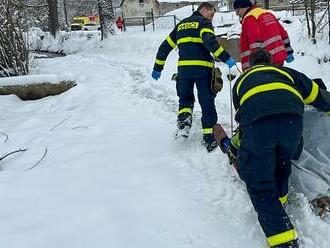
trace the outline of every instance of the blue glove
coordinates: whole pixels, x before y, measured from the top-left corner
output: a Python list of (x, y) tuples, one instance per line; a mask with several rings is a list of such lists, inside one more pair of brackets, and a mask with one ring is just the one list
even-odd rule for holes
[(158, 80), (160, 78), (161, 74), (161, 72), (154, 70), (153, 69), (151, 76), (154, 80)]
[(236, 167), (237, 157), (237, 149), (233, 146), (232, 141), (230, 138), (226, 137), (220, 141), (220, 147), (223, 153), (227, 154), (229, 161), (229, 163), (230, 165), (234, 165), (235, 169), (237, 166)]
[(234, 59), (231, 57), (225, 62), (229, 68), (233, 67), (236, 63)]
[(289, 54), (286, 59), (287, 64), (288, 63), (292, 63), (290, 62), (294, 61), (294, 56), (291, 54)]
[(220, 147), (223, 153), (228, 153), (226, 152), (230, 149), (231, 139), (227, 137), (223, 138), (220, 142)]

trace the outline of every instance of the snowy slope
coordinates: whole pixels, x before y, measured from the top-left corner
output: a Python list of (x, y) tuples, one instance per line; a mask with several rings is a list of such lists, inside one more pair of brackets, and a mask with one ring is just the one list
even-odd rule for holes
[[(26, 152), (16, 153), (0, 161), (0, 246), (6, 248), (23, 247), (27, 248), (56, 247), (70, 248), (107, 247), (129, 248), (133, 247), (238, 248), (266, 248), (266, 242), (243, 184), (236, 179), (234, 170), (228, 165), (226, 157), (217, 151), (208, 155), (201, 144), (200, 107), (196, 104), (192, 132), (187, 144), (178, 144), (173, 139), (177, 106), (175, 83), (170, 81), (172, 73), (176, 71), (176, 52), (171, 52), (160, 80), (156, 82), (149, 78), (155, 54), (159, 45), (170, 30), (165, 32), (123, 33), (111, 38), (100, 48), (86, 49), (80, 53), (64, 57), (45, 60), (36, 60), (32, 74), (55, 74), (60, 75), (70, 72), (79, 85), (59, 96), (49, 97), (36, 101), (23, 102), (14, 96), (0, 96), (1, 119), (0, 132), (1, 151), (3, 155), (20, 148), (28, 148)], [(295, 198), (288, 208), (305, 248), (327, 248), (330, 244), (330, 226), (314, 216), (303, 196), (292, 194)], [(311, 56), (297, 57), (292, 67), (299, 68), (310, 76), (321, 75), (329, 83), (329, 64), (318, 66)], [(226, 80), (225, 87), (216, 100), (220, 121), (229, 131), (230, 123), (229, 84)], [(293, 23), (288, 27), (291, 37), (300, 35)], [(47, 153), (37, 166), (30, 170), (25, 170), (40, 160), (47, 148)], [(223, 64), (219, 64), (225, 75), (229, 71)], [(293, 39), (295, 45), (298, 39)]]

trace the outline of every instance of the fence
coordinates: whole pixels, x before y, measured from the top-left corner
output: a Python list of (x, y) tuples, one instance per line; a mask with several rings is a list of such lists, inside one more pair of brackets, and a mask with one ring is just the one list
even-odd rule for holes
[(130, 27), (142, 27), (143, 31), (149, 30), (153, 30), (153, 31), (157, 30), (170, 29), (175, 27), (178, 21), (181, 21), (174, 15), (168, 15), (160, 16), (148, 15), (150, 16), (132, 17), (123, 17), (124, 23), (124, 30), (125, 30)]

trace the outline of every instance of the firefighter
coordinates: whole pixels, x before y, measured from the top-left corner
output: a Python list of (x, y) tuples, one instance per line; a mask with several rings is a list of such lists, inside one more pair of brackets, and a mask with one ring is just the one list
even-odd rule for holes
[(290, 44), (290, 40), (286, 31), (271, 12), (255, 6), (248, 0), (234, 0), (234, 8), (242, 24), (242, 30), (240, 40), (240, 49), (242, 69), (245, 70), (249, 68), (249, 56), (254, 49), (262, 48), (271, 53), (272, 57), (273, 63), (277, 65), (283, 65), (285, 61), (289, 63), (294, 60), (293, 54), (293, 50)]
[[(245, 183), (252, 203), (257, 214), (261, 226), (267, 238), (269, 246), (278, 248), (299, 247), (297, 233), (283, 207), (287, 203), (288, 185), (288, 179), (291, 173), (291, 159), (298, 159), (304, 146), (302, 137), (304, 105), (309, 104), (323, 111), (330, 111), (330, 93), (323, 89), (323, 84), (321, 80), (312, 80), (302, 73), (286, 67), (271, 65), (271, 54), (263, 49), (258, 49), (250, 55), (249, 61), (252, 67), (241, 75), (234, 84), (233, 91), (233, 103), (237, 112), (235, 118), (239, 125), (239, 129), (233, 137), (231, 144), (226, 137), (220, 142), (222, 150), (228, 154), (232, 163), (236, 164), (240, 177)], [(232, 158), (236, 155), (235, 148), (237, 148), (237, 162)]]
[(178, 71), (176, 88), (179, 99), (179, 108), (177, 118), (177, 124), (178, 128), (177, 137), (188, 137), (189, 132), (192, 122), (192, 114), (195, 100), (193, 91), (195, 82), (198, 93), (198, 98), (202, 111), (203, 142), (208, 152), (216, 148), (217, 144), (214, 139), (213, 134), (213, 126), (217, 121), (217, 114), (214, 103), (216, 93), (212, 91), (211, 87), (212, 71), (214, 67), (214, 59), (209, 52), (216, 58), (227, 64), (229, 68), (235, 65), (235, 61), (217, 42), (212, 24), (212, 20), (215, 13), (215, 8), (209, 3), (203, 2), (193, 14), (180, 22), (167, 37), (159, 47), (151, 77), (157, 81), (160, 77), (167, 57), (173, 48), (178, 47), (179, 52)]

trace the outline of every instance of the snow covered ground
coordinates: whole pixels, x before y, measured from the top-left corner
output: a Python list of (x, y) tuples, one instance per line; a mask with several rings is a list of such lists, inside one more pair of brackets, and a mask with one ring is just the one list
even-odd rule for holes
[[(13, 154), (0, 161), (0, 244), (2, 248), (100, 247), (127, 248), (135, 247), (194, 248), (266, 248), (266, 242), (243, 184), (236, 179), (234, 170), (228, 165), (227, 158), (218, 150), (208, 155), (201, 143), (200, 106), (196, 104), (193, 127), (188, 142), (184, 144), (175, 143), (174, 136), (177, 102), (174, 82), (170, 81), (172, 73), (176, 71), (177, 52), (170, 53), (160, 81), (153, 81), (150, 76), (157, 48), (171, 29), (154, 32), (127, 32), (116, 35), (100, 46), (84, 46), (82, 52), (64, 57), (35, 60), (31, 74), (55, 74), (61, 77), (69, 72), (78, 85), (63, 94), (34, 101), (23, 102), (13, 95), (0, 97), (1, 120), (0, 137), (2, 155), (20, 149), (28, 150)], [(312, 213), (303, 195), (294, 195), (288, 210), (305, 248), (328, 248), (330, 244), (330, 225), (323, 222)], [(325, 82), (330, 82), (329, 64), (318, 65), (312, 54), (304, 56), (296, 55), (296, 60), (290, 65), (313, 77), (322, 76)], [(229, 81), (216, 99), (219, 120), (229, 131), (230, 125)], [(293, 41), (293, 46), (307, 46), (306, 41), (302, 41), (298, 22), (286, 26)], [(225, 75), (229, 71), (223, 64), (219, 64)]]

